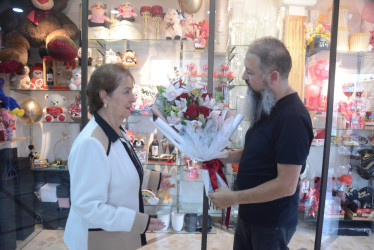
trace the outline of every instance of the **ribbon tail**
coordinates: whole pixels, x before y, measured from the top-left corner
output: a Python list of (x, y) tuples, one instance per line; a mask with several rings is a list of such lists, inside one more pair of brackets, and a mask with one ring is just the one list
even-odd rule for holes
[(231, 211), (231, 207), (228, 207), (226, 210), (226, 215), (225, 224), (227, 229), (229, 229), (229, 224)]

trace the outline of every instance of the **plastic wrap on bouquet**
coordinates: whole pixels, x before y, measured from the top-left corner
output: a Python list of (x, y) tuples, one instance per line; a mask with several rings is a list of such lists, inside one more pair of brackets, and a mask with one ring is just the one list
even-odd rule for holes
[(181, 151), (188, 156), (198, 161), (204, 162), (219, 158), (224, 158), (227, 153), (225, 149), (229, 144), (229, 139), (235, 131), (243, 118), (244, 117), (239, 114), (234, 117), (226, 118), (228, 119), (222, 121), (220, 125), (216, 120), (209, 120), (207, 123), (205, 128), (201, 130), (195, 130), (190, 123), (183, 127), (178, 132), (174, 129), (163, 119), (155, 115), (151, 119), (152, 122), (160, 131), (164, 135)]

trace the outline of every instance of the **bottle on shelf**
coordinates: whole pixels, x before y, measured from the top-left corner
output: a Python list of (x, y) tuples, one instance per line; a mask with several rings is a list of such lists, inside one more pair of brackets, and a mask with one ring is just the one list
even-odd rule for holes
[(52, 62), (48, 62), (47, 67), (46, 77), (46, 81), (47, 89), (52, 89), (53, 84), (54, 80), (53, 69)]
[(158, 156), (159, 154), (159, 145), (156, 135), (151, 145), (151, 156), (154, 157)]

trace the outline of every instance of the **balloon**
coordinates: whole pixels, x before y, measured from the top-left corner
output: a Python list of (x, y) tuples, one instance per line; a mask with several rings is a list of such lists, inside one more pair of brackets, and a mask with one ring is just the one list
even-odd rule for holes
[(200, 10), (202, 4), (202, 0), (180, 0), (178, 1), (182, 11), (187, 13), (189, 14), (193, 14)]
[(20, 106), (21, 106), (21, 108), (25, 110), (25, 113), (23, 117), (20, 117), (23, 121), (29, 124), (33, 124), (41, 119), (42, 115), (42, 108), (40, 104), (36, 102), (34, 98), (29, 97), (28, 99), (23, 102)]
[(329, 75), (329, 60), (325, 59), (321, 60), (319, 60), (314, 67), (314, 73), (317, 79), (323, 81), (321, 80), (328, 79)]
[(370, 23), (374, 23), (374, 2), (369, 2), (362, 8), (361, 15), (364, 20)]
[(317, 107), (319, 106), (320, 88), (318, 85), (313, 84), (309, 84), (305, 86), (305, 92), (304, 96), (305, 100), (305, 105), (309, 106), (310, 107)]

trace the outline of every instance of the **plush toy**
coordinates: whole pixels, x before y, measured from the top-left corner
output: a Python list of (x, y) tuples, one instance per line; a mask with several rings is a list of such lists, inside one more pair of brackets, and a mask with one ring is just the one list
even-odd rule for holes
[(120, 21), (127, 20), (125, 21), (135, 22), (135, 18), (137, 15), (134, 11), (133, 7), (131, 3), (127, 1), (125, 1), (121, 6), (117, 7), (119, 14), (116, 15), (116, 19), (117, 19)]
[(43, 66), (41, 63), (37, 63), (32, 67), (31, 71), (32, 77), (30, 85), (30, 89), (34, 90), (37, 89), (44, 89), (43, 72)]
[(21, 108), (15, 99), (11, 97), (5, 95), (3, 88), (5, 84), (5, 80), (2, 78), (0, 78), (0, 107), (5, 109), (9, 109), (11, 114), (13, 114), (19, 117), (22, 117), (24, 114), (24, 110), (22, 109)]
[(169, 8), (166, 13), (164, 17), (165, 33), (165, 38), (168, 40), (174, 39), (177, 40), (181, 39), (182, 35), (182, 26), (180, 22), (179, 15), (176, 9), (171, 9)]
[(24, 67), (21, 71), (16, 73), (12, 73), (10, 77), (11, 85), (12, 86), (15, 88), (20, 89), (29, 89), (30, 87), (31, 80), (29, 76), (30, 70), (30, 69), (28, 66), (24, 66)]
[(56, 121), (60, 121), (62, 122), (66, 120), (66, 114), (67, 110), (65, 106), (66, 98), (63, 96), (59, 94), (47, 94), (45, 97), (46, 101), (47, 99), (48, 107), (43, 108), (44, 117), (45, 121), (50, 122)]
[(95, 2), (90, 8), (90, 15), (89, 13), (88, 18), (89, 22), (88, 23), (89, 27), (97, 27), (102, 26), (107, 28), (108, 26), (109, 28), (110, 18), (106, 16), (107, 10), (104, 5), (104, 4), (100, 2)]
[(16, 130), (15, 124), (15, 120), (13, 115), (9, 113), (7, 109), (0, 109), (0, 141), (12, 141), (13, 131)]
[(133, 50), (127, 49), (125, 52), (125, 54), (123, 58), (123, 63), (127, 66), (135, 66), (137, 63), (136, 54)]
[(0, 26), (4, 36), (3, 41), (4, 49), (0, 51), (0, 71), (7, 73), (14, 73), (19, 71), (27, 64), (28, 58), (28, 52), (31, 47), (45, 47), (49, 56), (58, 61), (73, 61), (77, 54), (77, 47), (74, 41), (79, 38), (80, 32), (77, 27), (63, 12), (67, 5), (68, 0), (60, 0), (56, 1), (52, 0), (24, 0), (18, 2), (25, 11), (22, 15), (16, 15), (11, 8), (4, 11), (0, 14)]
[(73, 72), (73, 76), (70, 81), (69, 88), (71, 90), (81, 90), (81, 67), (77, 67)]

